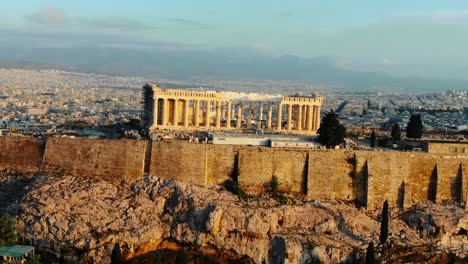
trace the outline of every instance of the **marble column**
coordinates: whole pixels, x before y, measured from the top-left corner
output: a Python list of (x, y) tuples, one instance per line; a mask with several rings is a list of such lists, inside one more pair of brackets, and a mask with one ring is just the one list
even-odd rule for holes
[(159, 111), (158, 113), (159, 107), (159, 98), (155, 98), (154, 101), (153, 119), (153, 123), (152, 126), (157, 126), (158, 124), (158, 117)]
[(184, 121), (183, 119), (184, 127), (186, 127), (186, 129), (189, 125), (189, 102), (190, 102), (187, 98), (184, 102)]
[(316, 107), (314, 104), (312, 107), (312, 129), (313, 131), (317, 130), (316, 123)]
[(221, 122), (221, 103), (220, 101), (216, 101), (216, 115), (215, 126), (216, 128), (220, 128)]
[(293, 105), (289, 104), (287, 106), (287, 130), (290, 131), (292, 130), (292, 106)]
[(267, 129), (271, 129), (272, 127), (272, 103), (270, 102), (268, 102), (268, 109), (267, 122), (266, 127), (267, 125)]
[(309, 105), (307, 107), (307, 129), (308, 131), (312, 131), (312, 124), (313, 120), (312, 111), (313, 113), (312, 108), (314, 106)]
[(211, 105), (211, 101), (206, 101), (206, 105), (205, 120), (205, 127), (208, 128), (210, 127), (210, 117)]
[(199, 126), (199, 116), (200, 104), (200, 100), (194, 100), (194, 126), (197, 127)]
[(230, 101), (227, 102), (226, 122), (226, 126), (227, 128), (231, 128), (231, 113), (232, 113), (231, 111), (232, 105)]
[(282, 106), (284, 106), (280, 103), (278, 104), (277, 115), (277, 130), (281, 130), (282, 128)]
[(240, 129), (242, 124), (242, 103), (238, 106), (237, 111), (236, 124), (236, 128)]
[(316, 129), (318, 130), (320, 126), (320, 110), (321, 112), (320, 106), (317, 106), (316, 109), (317, 109), (316, 122)]
[(172, 125), (174, 126), (178, 126), (178, 101), (179, 101), (178, 99), (174, 99), (173, 112), (173, 120)]
[(303, 121), (302, 116), (302, 105), (298, 105), (298, 113), (296, 125), (296, 129), (299, 131), (303, 130), (302, 129), (302, 125)]
[(163, 100), (162, 109), (162, 126), (166, 126), (167, 124), (168, 115), (167, 110), (168, 106), (167, 108), (167, 99), (164, 98)]

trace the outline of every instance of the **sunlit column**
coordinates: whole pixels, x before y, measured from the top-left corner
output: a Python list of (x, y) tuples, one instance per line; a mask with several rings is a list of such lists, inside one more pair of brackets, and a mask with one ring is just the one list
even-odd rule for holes
[(153, 126), (157, 126), (158, 124), (158, 116), (159, 112), (158, 114), (159, 106), (159, 98), (155, 98), (154, 101), (153, 118)]
[(270, 102), (268, 102), (268, 108), (267, 123), (267, 129), (271, 129), (272, 127), (272, 103)]
[(300, 131), (302, 130), (302, 105), (298, 105), (298, 115), (296, 125), (296, 129)]
[(220, 128), (221, 120), (221, 103), (220, 101), (216, 101), (216, 115), (215, 126), (216, 128)]
[(207, 99), (206, 104), (205, 121), (205, 127), (208, 128), (210, 127), (210, 115), (211, 105), (211, 101), (208, 101)]
[(313, 106), (309, 105), (307, 107), (307, 130), (310, 131), (312, 130), (312, 124), (313, 120), (312, 113), (312, 107)]
[(316, 109), (317, 114), (316, 115), (316, 129), (317, 131), (320, 127), (320, 110), (321, 112), (320, 106), (317, 106)]
[(162, 126), (166, 126), (167, 124), (168, 115), (167, 110), (167, 99), (165, 98), (163, 98), (162, 111)]
[(200, 104), (200, 100), (194, 100), (194, 126), (197, 127), (199, 126), (199, 116)]
[(292, 106), (293, 105), (289, 104), (287, 106), (287, 130), (290, 131), (292, 130)]
[(317, 130), (316, 123), (316, 107), (314, 104), (312, 107), (313, 114), (312, 112), (312, 129), (313, 131)]
[(189, 125), (189, 102), (190, 102), (187, 98), (184, 102), (184, 127), (188, 127)]
[(179, 101), (178, 99), (174, 99), (173, 112), (173, 126), (178, 126), (178, 101)]
[(281, 130), (282, 128), (282, 110), (283, 106), (280, 102), (278, 105), (277, 114), (277, 130)]
[(236, 124), (236, 128), (240, 129), (242, 124), (242, 103), (238, 105), (237, 111)]
[(231, 111), (232, 105), (230, 101), (227, 102), (226, 121), (226, 126), (227, 128), (231, 128), (231, 113), (232, 113)]

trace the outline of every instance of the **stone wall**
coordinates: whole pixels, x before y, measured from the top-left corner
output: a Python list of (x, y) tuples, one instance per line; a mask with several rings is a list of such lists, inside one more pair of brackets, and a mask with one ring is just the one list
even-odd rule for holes
[(425, 150), (429, 153), (433, 153), (454, 154), (468, 154), (468, 142), (464, 141), (450, 141), (453, 143), (442, 142), (444, 143), (436, 141), (438, 140), (433, 140), (431, 141), (426, 141), (423, 146)]
[(0, 171), (6, 171), (13, 172), (21, 174), (33, 174), (38, 172), (41, 161), (41, 156), (43, 148), (43, 143), (38, 140), (33, 139), (24, 137), (8, 137), (0, 136)]
[(90, 177), (102, 179), (113, 182), (119, 182), (123, 180), (130, 182), (143, 177), (145, 158), (145, 150), (147, 145), (147, 141), (141, 140), (112, 140), (75, 138), (52, 138), (47, 141), (44, 158), (42, 166), (47, 173), (56, 173), (67, 174), (80, 177)]
[(466, 204), (468, 197), (468, 154), (449, 154), (367, 151), (279, 149), (264, 147), (200, 144), (177, 141), (168, 142), (154, 141), (150, 148), (146, 140), (102, 140), (78, 138), (52, 138), (47, 140), (44, 153), (44, 144), (29, 138), (0, 137), (0, 171), (12, 171), (22, 174), (33, 174), (42, 170), (48, 173), (67, 174), (82, 177), (92, 177), (118, 183), (124, 181), (131, 182), (142, 177), (146, 169), (149, 174), (157, 177), (175, 179), (199, 185), (211, 185), (220, 184), (229, 179), (235, 178), (249, 194), (259, 194), (265, 191), (273, 176), (277, 177), (280, 183), (280, 190), (316, 199), (332, 199), (352, 202), (370, 208), (381, 207), (384, 201), (388, 200), (391, 206), (408, 207), (419, 201), (431, 200), (437, 202), (452, 200)]

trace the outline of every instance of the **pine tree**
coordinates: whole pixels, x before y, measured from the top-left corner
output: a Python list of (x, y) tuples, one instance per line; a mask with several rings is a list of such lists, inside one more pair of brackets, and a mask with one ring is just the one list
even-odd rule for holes
[(411, 115), (411, 116), (406, 129), (406, 137), (411, 138), (421, 138), (424, 128), (422, 121), (421, 115), (419, 114), (413, 114), (415, 115)]
[(116, 243), (113, 248), (111, 255), (111, 264), (122, 264), (124, 263), (119, 243)]
[(388, 237), (389, 231), (389, 209), (388, 202), (389, 201), (385, 200), (382, 211), (381, 223), (380, 242), (381, 244), (385, 244), (386, 241)]
[(371, 134), (370, 141), (370, 147), (374, 148), (375, 147), (376, 139), (376, 134), (374, 130), (373, 129)]
[(320, 127), (317, 132), (319, 135), (319, 139), (320, 143), (328, 148), (333, 148), (337, 145), (341, 144), (344, 140), (346, 133), (346, 128), (340, 123), (338, 119), (338, 115), (332, 110), (324, 116), (321, 122)]
[(366, 253), (365, 264), (375, 264), (378, 262), (376, 262), (374, 246), (373, 242), (370, 242)]
[(401, 131), (400, 127), (398, 123), (394, 123), (394, 124), (391, 131), (391, 135), (394, 140), (394, 142), (395, 142), (399, 140), (401, 140)]

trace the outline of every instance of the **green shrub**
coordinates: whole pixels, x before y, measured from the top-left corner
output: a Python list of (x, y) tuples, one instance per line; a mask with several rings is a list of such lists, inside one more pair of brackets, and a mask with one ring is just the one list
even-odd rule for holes
[(281, 184), (279, 182), (278, 178), (276, 176), (272, 176), (272, 178), (269, 184), (269, 190), (271, 193), (275, 193), (278, 192), (278, 189)]
[(239, 184), (239, 183), (230, 179), (224, 182), (223, 185), (226, 190), (236, 195), (240, 198), (247, 198), (247, 196), (245, 192)]
[(1, 216), (0, 219), (0, 247), (3, 246), (7, 245), (14, 244), (16, 243), (18, 238), (17, 238), (15, 222), (13, 218), (5, 216)]

